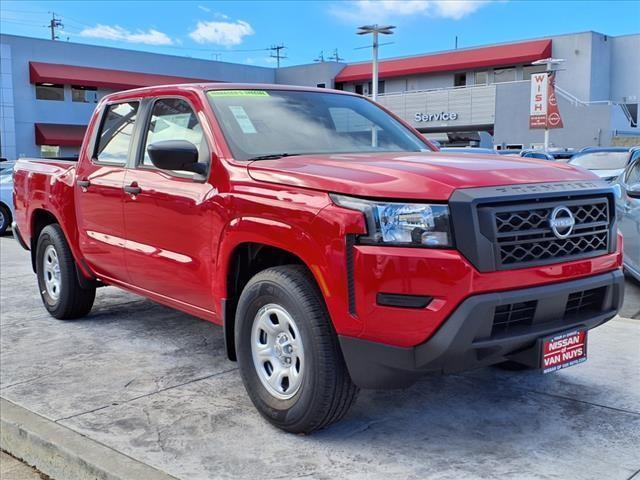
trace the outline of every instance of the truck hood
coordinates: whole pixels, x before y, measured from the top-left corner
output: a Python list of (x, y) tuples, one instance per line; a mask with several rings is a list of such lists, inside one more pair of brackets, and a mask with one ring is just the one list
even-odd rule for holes
[(565, 163), (556, 163), (545, 160), (514, 158), (496, 155), (442, 153), (438, 152), (347, 154), (291, 156), (279, 159), (254, 161), (248, 165), (249, 174), (255, 180), (279, 184), (358, 196), (405, 199), (447, 200), (454, 190), (462, 188), (568, 181), (592, 180), (599, 178), (593, 174)]

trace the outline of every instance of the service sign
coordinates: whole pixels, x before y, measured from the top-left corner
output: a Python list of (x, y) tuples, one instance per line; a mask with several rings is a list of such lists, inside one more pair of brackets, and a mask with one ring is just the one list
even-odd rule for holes
[(583, 330), (576, 330), (571, 332), (549, 337), (544, 339), (542, 343), (542, 366), (543, 373), (548, 373), (584, 362), (587, 358), (587, 332)]
[(548, 73), (539, 73), (532, 75), (531, 80), (530, 118), (530, 129), (542, 129), (546, 128), (547, 116), (547, 104), (548, 82)]

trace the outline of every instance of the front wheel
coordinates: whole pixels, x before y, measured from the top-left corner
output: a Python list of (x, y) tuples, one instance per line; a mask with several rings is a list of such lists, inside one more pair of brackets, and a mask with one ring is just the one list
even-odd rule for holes
[(82, 288), (78, 281), (74, 259), (60, 226), (56, 224), (45, 226), (38, 239), (36, 253), (36, 266), (39, 289), (44, 306), (51, 315), (58, 319), (74, 319), (82, 317), (88, 314), (92, 308), (95, 297), (95, 288)]
[(351, 381), (335, 334), (318, 288), (306, 269), (298, 265), (288, 265), (267, 269), (255, 275), (247, 284), (240, 297), (236, 316), (235, 333), (237, 357), (244, 385), (252, 401), (260, 413), (275, 426), (292, 433), (311, 433), (341, 419), (356, 400), (358, 389)]

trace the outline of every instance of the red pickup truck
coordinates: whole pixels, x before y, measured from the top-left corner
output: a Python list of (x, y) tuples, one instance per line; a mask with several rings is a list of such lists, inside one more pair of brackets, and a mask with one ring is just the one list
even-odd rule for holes
[(586, 171), (564, 164), (502, 156), (443, 154), (400, 119), (362, 96), (330, 90), (267, 85), (196, 84), (147, 88), (112, 94), (101, 100), (89, 124), (77, 162), (30, 159), (18, 161), (15, 171), (16, 236), (29, 249), (44, 306), (57, 319), (74, 319), (90, 313), (97, 286), (114, 285), (223, 326), (228, 357), (238, 363), (247, 392), (260, 413), (276, 426), (291, 432), (312, 432), (342, 418), (355, 400), (359, 388), (404, 388), (426, 372), (451, 372), (504, 363), (549, 371), (585, 360), (587, 331), (613, 318), (623, 297), (621, 238), (616, 231), (613, 188)]

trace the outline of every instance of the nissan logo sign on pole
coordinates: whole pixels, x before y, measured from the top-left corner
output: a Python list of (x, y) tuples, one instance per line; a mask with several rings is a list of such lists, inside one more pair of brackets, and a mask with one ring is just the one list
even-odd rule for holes
[(533, 74), (531, 78), (531, 92), (529, 124), (531, 129), (544, 129), (544, 147), (545, 153), (549, 148), (549, 129), (563, 128), (563, 124), (558, 107), (555, 91), (555, 77), (558, 65), (565, 60), (549, 58), (550, 59), (540, 60), (532, 63), (535, 65), (546, 65), (548, 71), (541, 73)]

